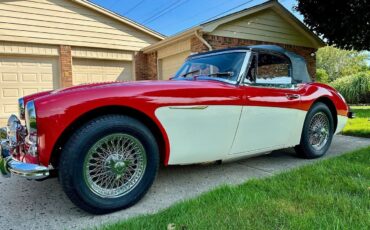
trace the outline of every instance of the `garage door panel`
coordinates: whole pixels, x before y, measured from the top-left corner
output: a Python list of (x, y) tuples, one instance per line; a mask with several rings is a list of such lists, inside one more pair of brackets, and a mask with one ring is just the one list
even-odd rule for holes
[(161, 79), (167, 80), (168, 79), (173, 76), (177, 72), (184, 62), (189, 55), (191, 54), (190, 51), (186, 51), (178, 54), (167, 57), (160, 59), (160, 67)]
[(41, 82), (53, 82), (53, 74), (43, 73), (41, 75)]
[(18, 80), (18, 74), (16, 73), (7, 73), (5, 72), (1, 74), (1, 81), (5, 83), (8, 82), (17, 82)]
[(15, 97), (19, 97), (20, 96), (19, 91), (19, 89), (15, 88), (4, 88), (2, 92), (3, 96), (4, 99), (9, 98)]
[(22, 74), (22, 81), (25, 82), (36, 82), (38, 81), (37, 76), (37, 74), (35, 73), (24, 73), (26, 74)]
[(106, 82), (117, 81), (124, 81), (133, 80), (132, 67), (132, 62), (126, 61), (117, 61), (82, 59), (73, 59), (73, 84), (76, 85), (90, 83)]
[(17, 112), (18, 109), (16, 105), (12, 104), (5, 104), (4, 107), (4, 113), (12, 113)]
[(58, 64), (58, 58), (41, 58), (33, 56), (23, 57), (22, 56), (12, 57), (0, 56), (0, 125), (4, 125), (10, 114), (18, 113), (18, 106), (17, 104), (18, 98), (35, 93), (58, 88), (59, 77)]

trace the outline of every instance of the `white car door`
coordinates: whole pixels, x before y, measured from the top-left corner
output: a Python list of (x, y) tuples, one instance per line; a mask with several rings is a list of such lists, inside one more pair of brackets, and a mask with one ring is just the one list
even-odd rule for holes
[(299, 109), (301, 91), (286, 80), (290, 78), (290, 62), (282, 57), (271, 54), (263, 54), (263, 57), (257, 58), (257, 54), (254, 54), (244, 87), (245, 91), (245, 104), (243, 107), (239, 125), (233, 146), (229, 154), (249, 155), (281, 148), (293, 146), (299, 144), (306, 112)]
[(167, 133), (169, 139), (171, 152), (169, 162), (169, 164), (188, 164), (212, 161), (224, 159), (228, 154), (231, 148), (235, 136), (242, 108), (242, 106), (233, 106), (214, 105), (210, 106), (181, 106), (163, 107), (156, 110), (156, 116), (161, 122)]

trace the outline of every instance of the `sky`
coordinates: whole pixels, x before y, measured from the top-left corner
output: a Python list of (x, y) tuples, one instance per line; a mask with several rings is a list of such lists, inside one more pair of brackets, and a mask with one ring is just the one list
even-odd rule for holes
[[(200, 24), (206, 21), (244, 9), (264, 2), (267, 0), (90, 0), (92, 2), (130, 19), (158, 32), (167, 36), (173, 35), (187, 29)], [(293, 6), (296, 4), (296, 0), (280, 0), (278, 1), (301, 20), (303, 19), (301, 15), (293, 10)]]

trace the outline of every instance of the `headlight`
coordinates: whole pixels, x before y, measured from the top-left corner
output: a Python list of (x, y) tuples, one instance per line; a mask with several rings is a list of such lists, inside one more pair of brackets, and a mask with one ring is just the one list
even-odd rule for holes
[(25, 110), (26, 125), (28, 136), (27, 134), (26, 141), (28, 145), (29, 143), (29, 153), (36, 157), (37, 153), (37, 118), (35, 105), (33, 100), (27, 103)]
[(21, 132), (22, 128), (20, 120), (14, 115), (11, 115), (8, 120), (7, 126), (8, 138), (9, 143), (11, 147), (17, 147), (19, 143), (20, 139)]
[(25, 108), (24, 99), (22, 98), (21, 97), (18, 101), (19, 115), (20, 119), (24, 120), (25, 118)]

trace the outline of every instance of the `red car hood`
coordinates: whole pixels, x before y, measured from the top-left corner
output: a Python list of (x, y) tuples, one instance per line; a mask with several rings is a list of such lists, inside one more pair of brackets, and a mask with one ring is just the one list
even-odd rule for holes
[(62, 89), (59, 89), (52, 91), (41, 92), (24, 97), (25, 104), (29, 101), (50, 95), (66, 94), (78, 91), (78, 92), (85, 91), (93, 91), (99, 89), (104, 89), (109, 91), (110, 88), (114, 89), (119, 88), (127, 89), (127, 90), (131, 89), (137, 91), (147, 92), (150, 91), (152, 92), (158, 90), (172, 90), (188, 88), (223, 88), (232, 86), (221, 82), (214, 81), (196, 80), (167, 80), (163, 81), (155, 80), (150, 81), (142, 81), (120, 82), (109, 82), (99, 83), (80, 85)]
[(192, 87), (209, 87), (218, 85), (221, 86), (226, 84), (224, 83), (215, 81), (193, 80), (154, 80), (150, 80), (148, 81), (142, 81), (120, 82), (113, 82), (99, 83), (82, 85), (56, 90), (51, 92), (52, 94), (57, 93), (63, 93), (72, 91), (91, 90), (105, 88), (114, 88), (118, 87), (129, 88), (139, 88), (143, 89), (150, 88), (155, 88), (159, 87), (162, 89), (168, 89), (185, 87), (183, 88)]

